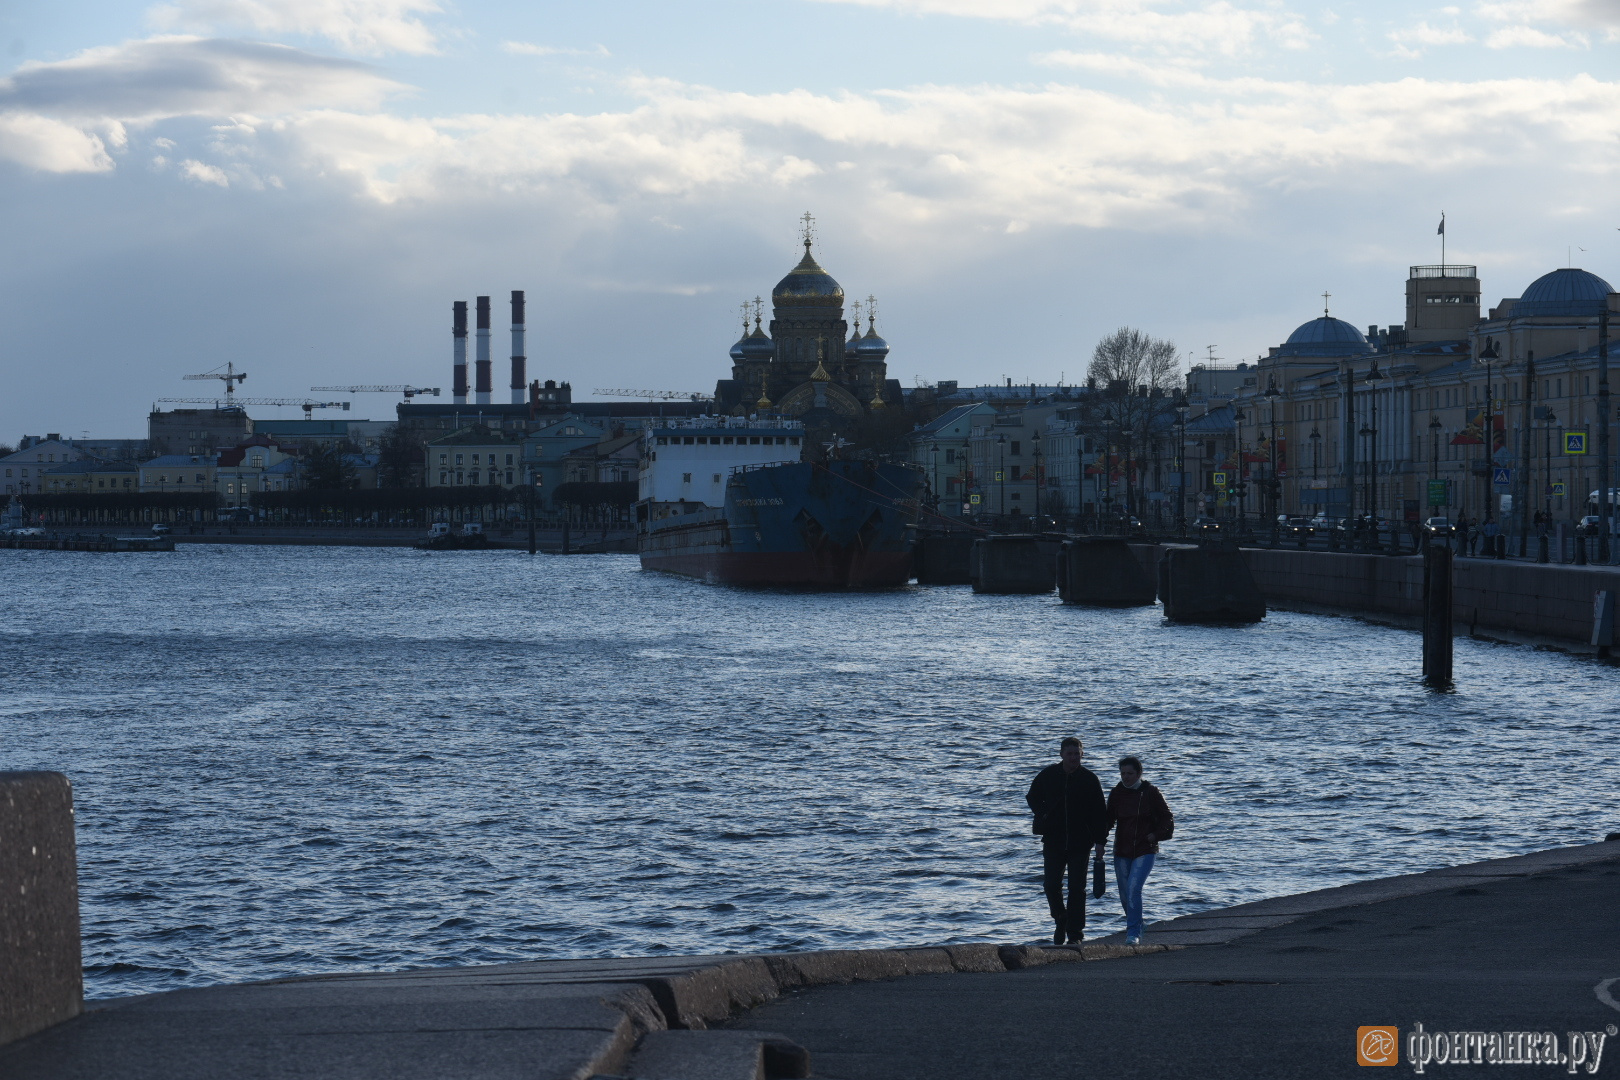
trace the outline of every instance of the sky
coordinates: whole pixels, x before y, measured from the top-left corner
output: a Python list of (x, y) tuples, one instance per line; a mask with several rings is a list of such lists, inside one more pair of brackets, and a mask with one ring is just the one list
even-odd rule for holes
[[(253, 396), (306, 397), (311, 385), (401, 383), (450, 388), (450, 303), (493, 296), (496, 357), (505, 357), (508, 291), (527, 290), (529, 375), (571, 382), (579, 399), (600, 388), (706, 391), (728, 374), (740, 303), (768, 291), (796, 263), (798, 216), (816, 215), (819, 259), (852, 298), (874, 296), (893, 376), (904, 381), (1080, 381), (1095, 341), (1123, 324), (1172, 340), (1186, 356), (1253, 359), (1324, 308), (1360, 327), (1403, 322), (1406, 267), (1441, 261), (1437, 223), (1447, 215), (1447, 261), (1478, 264), (1487, 302), (1518, 294), (1541, 273), (1572, 264), (1620, 281), (1620, 0), (1473, 0), (1456, 6), (1380, 0), (598, 0), (594, 4), (465, 0), (0, 0), (0, 443), (26, 433), (140, 437), (154, 401), (207, 389), (182, 377), (235, 363)], [(390, 417), (395, 397), (361, 394), (350, 416)], [(496, 363), (496, 400), (505, 400), (505, 363)]]

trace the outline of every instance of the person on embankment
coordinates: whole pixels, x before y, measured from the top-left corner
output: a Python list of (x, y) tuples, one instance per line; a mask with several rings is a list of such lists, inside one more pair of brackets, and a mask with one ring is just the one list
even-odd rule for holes
[[(1083, 939), (1086, 911), (1087, 863), (1093, 849), (1101, 860), (1108, 834), (1107, 807), (1097, 775), (1082, 766), (1083, 747), (1079, 738), (1065, 737), (1060, 744), (1060, 762), (1042, 769), (1034, 778), (1025, 799), (1034, 813), (1033, 832), (1042, 837), (1044, 891), (1055, 926), (1053, 944), (1079, 944)], [(1064, 888), (1065, 872), (1068, 877), (1068, 899), (1065, 905)]]
[(1174, 819), (1161, 792), (1142, 778), (1143, 765), (1137, 757), (1127, 756), (1119, 760), (1120, 782), (1110, 791), (1107, 801), (1108, 824), (1114, 831), (1114, 862), (1116, 882), (1126, 918), (1126, 942), (1133, 945), (1141, 943), (1144, 924), (1142, 894), (1144, 884), (1155, 863), (1159, 841), (1169, 839), (1173, 835)]

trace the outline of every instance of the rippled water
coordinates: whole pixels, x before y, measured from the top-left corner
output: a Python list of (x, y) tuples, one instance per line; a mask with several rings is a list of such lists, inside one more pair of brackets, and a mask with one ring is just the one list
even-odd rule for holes
[[(1179, 818), (1148, 889), (1150, 918), (1350, 881), (1594, 839), (1616, 827), (1618, 672), (1592, 662), (1516, 647), (1458, 642), (1458, 693), (1437, 696), (1417, 686), (1418, 637), (1349, 620), (1276, 613), (1255, 628), (1170, 627), (1153, 610), (1086, 610), (1045, 598), (976, 596), (963, 587), (846, 595), (745, 592), (640, 571), (634, 557), (356, 549), (185, 546), (171, 555), (0, 551), (0, 768), (61, 769), (76, 783), (88, 990), (95, 997), (306, 972), (567, 957), (1033, 939), (1048, 929), (1022, 791), (1065, 733), (1078, 732), (1097, 771), (1124, 752), (1143, 756)], [(1092, 934), (1120, 926), (1113, 893), (1093, 905)]]

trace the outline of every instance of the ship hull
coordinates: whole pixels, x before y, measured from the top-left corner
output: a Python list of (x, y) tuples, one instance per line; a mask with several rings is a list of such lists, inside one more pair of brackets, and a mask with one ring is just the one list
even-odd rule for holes
[(834, 589), (865, 589), (904, 586), (912, 576), (912, 537), (921, 473), (904, 466), (835, 461), (827, 464), (793, 463), (738, 471), (728, 483), (725, 508), (696, 515), (696, 519), (653, 522), (640, 535), (640, 556), (643, 568), (683, 575), (718, 584)]

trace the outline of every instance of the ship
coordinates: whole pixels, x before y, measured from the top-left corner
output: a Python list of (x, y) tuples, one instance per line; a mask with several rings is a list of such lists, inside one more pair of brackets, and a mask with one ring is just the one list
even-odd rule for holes
[(835, 589), (896, 587), (906, 584), (912, 576), (912, 547), (924, 473), (914, 465), (860, 460), (804, 460), (804, 432), (798, 421), (719, 418), (673, 421), (666, 427), (650, 428), (643, 434), (637, 528), (641, 566), (722, 584)]

